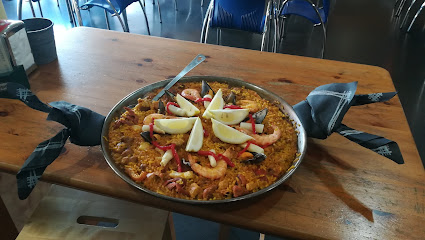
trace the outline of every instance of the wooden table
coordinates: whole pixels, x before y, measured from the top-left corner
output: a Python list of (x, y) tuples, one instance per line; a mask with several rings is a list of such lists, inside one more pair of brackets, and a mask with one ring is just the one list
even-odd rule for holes
[[(309, 139), (307, 155), (291, 179), (274, 190), (258, 198), (229, 204), (205, 206), (177, 203), (157, 198), (135, 189), (120, 179), (108, 166), (99, 147), (81, 147), (68, 143), (65, 151), (44, 173), (41, 180), (127, 200), (155, 207), (274, 235), (302, 238), (358, 239), (423, 239), (425, 235), (425, 204), (424, 170), (399, 100), (396, 96), (388, 102), (354, 107), (347, 114), (343, 122), (353, 128), (389, 138), (398, 142), (406, 163), (399, 165), (336, 134), (325, 140)], [(63, 100), (87, 107), (105, 115), (118, 101), (131, 92), (148, 84), (172, 77), (176, 74), (199, 53), (206, 55), (208, 59), (187, 75), (215, 75), (236, 78), (257, 84), (281, 96), (291, 104), (301, 101), (317, 86), (334, 82), (359, 82), (357, 94), (394, 91), (393, 83), (387, 71), (378, 67), (248, 50), (86, 28), (74, 28), (64, 37), (57, 40), (58, 61), (40, 67), (30, 77), (31, 88), (43, 102)], [(63, 127), (59, 124), (45, 120), (47, 114), (33, 110), (16, 100), (0, 99), (0, 170), (16, 174), (26, 159), (40, 142), (53, 136)]]

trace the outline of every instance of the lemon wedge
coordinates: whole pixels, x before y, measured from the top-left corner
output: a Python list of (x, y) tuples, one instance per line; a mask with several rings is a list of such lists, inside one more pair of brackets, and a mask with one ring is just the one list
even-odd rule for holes
[(201, 121), (199, 117), (197, 117), (189, 137), (185, 150), (188, 152), (196, 152), (200, 150), (203, 144), (203, 127)]
[(249, 113), (249, 109), (221, 109), (217, 110), (211, 110), (209, 111), (212, 115), (213, 118), (223, 123), (228, 125), (237, 124), (244, 120), (248, 115)]
[(192, 118), (188, 118), (168, 119), (155, 119), (154, 124), (161, 129), (166, 133), (171, 134), (180, 134), (185, 133), (192, 129), (193, 126), (197, 118), (193, 117)]
[(208, 111), (214, 110), (223, 109), (224, 105), (224, 101), (222, 95), (222, 91), (223, 90), (219, 89), (206, 109), (202, 117), (208, 119), (210, 119), (212, 116), (210, 112)]
[(236, 144), (240, 144), (244, 143), (249, 140), (253, 139), (251, 136), (247, 135), (220, 122), (214, 119), (211, 119), (212, 123), (212, 128), (215, 135), (217, 137), (222, 141), (227, 143)]
[(182, 109), (185, 110), (188, 117), (191, 117), (200, 113), (200, 110), (196, 107), (189, 101), (183, 97), (179, 94), (177, 94), (176, 99), (177, 102)]

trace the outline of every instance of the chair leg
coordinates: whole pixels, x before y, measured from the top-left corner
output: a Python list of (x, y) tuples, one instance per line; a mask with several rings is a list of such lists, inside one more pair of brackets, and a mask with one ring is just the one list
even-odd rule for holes
[(419, 9), (412, 20), (407, 30), (407, 32), (410, 32), (411, 29), (418, 16), (421, 12), (425, 6), (425, 2), (424, 2)]
[(34, 18), (36, 17), (33, 5), (32, 6), (32, 2), (33, 1), (29, 0), (29, 4)]
[(157, 0), (158, 9), (160, 21), (161, 24), (162, 22), (162, 17), (161, 13), (159, 0)]
[(397, 11), (395, 13), (395, 17), (401, 16), (400, 15), (402, 10), (406, 1), (407, 0), (401, 0), (401, 2), (398, 8), (397, 7)]
[(404, 17), (401, 23), (399, 28), (402, 29), (404, 26), (406, 22), (409, 15), (410, 11), (412, 7), (416, 1), (417, 0), (412, 0), (412, 1), (406, 12)]
[[(270, 29), (271, 25), (270, 21), (271, 5), (271, 1), (268, 1), (267, 7), (266, 10), (265, 22), (264, 27), (262, 39), (262, 43), (260, 49), (262, 51), (264, 51), (265, 47), (265, 37), (267, 33), (269, 36), (267, 40), (268, 44), (270, 40)], [(269, 44), (266, 45), (269, 46)]]
[(78, 23), (79, 26), (83, 26), (83, 22), (81, 16), (80, 10), (78, 4), (78, 0), (71, 0), (73, 12), (75, 12)]
[(285, 16), (281, 17), (281, 19), (282, 19), (280, 23), (279, 38), (279, 45), (280, 43), (285, 36), (286, 32), (287, 17)]
[(264, 47), (265, 43), (265, 37), (266, 33), (264, 33), (266, 32), (262, 33), (262, 41), (260, 51), (263, 51), (265, 46)]
[(129, 33), (130, 31), (129, 32), (128, 20), (126, 10), (125, 8), (122, 12), (122, 14), (124, 22), (125, 25), (127, 30), (128, 30)]
[(204, 0), (201, 0), (201, 6), (202, 8), (204, 4)]
[(177, 4), (177, 0), (174, 0), (175, 6), (175, 11), (178, 11)]
[(107, 12), (108, 11), (104, 10), (105, 17), (107, 29), (110, 30), (110, 24)]
[(17, 0), (17, 12), (18, 20), (21, 20), (22, 18), (22, 4), (23, 0)]
[(277, 39), (278, 31), (277, 16), (275, 11), (275, 7), (273, 7), (273, 15), (272, 17), (274, 21), (274, 38), (273, 42), (274, 40), (273, 52), (276, 53), (277, 51)]
[(206, 27), (204, 39), (204, 43), (207, 43), (208, 34), (210, 22), (210, 19), (208, 19), (207, 26)]
[(217, 28), (217, 45), (221, 45), (221, 28)]
[(148, 21), (145, 9), (141, 1), (139, 0), (138, 2), (140, 3), (142, 10), (144, 14), (145, 19), (148, 33), (148, 35), (151, 35)]
[(76, 25), (75, 20), (72, 10), (72, 6), (69, 0), (64, 1), (66, 2), (66, 4), (70, 20), (70, 22), (74, 24), (75, 23)]
[(41, 17), (44, 17), (43, 14), (40, 2), (40, 0), (37, 1), (38, 4)]
[(59, 0), (57, 0), (57, 5), (59, 8)]
[(208, 30), (209, 24), (210, 14), (212, 10), (213, 4), (212, 6), (212, 1), (211, 1), (206, 12), (205, 17), (204, 19), (202, 28), (201, 33), (200, 43), (206, 43)]
[(111, 0), (106, 0), (106, 1), (110, 6), (113, 11), (114, 11), (114, 15), (117, 16), (118, 19), (122, 27), (124, 32), (129, 32), (129, 31), (125, 26), (125, 25), (122, 19), (117, 11), (113, 5), (110, 1)]

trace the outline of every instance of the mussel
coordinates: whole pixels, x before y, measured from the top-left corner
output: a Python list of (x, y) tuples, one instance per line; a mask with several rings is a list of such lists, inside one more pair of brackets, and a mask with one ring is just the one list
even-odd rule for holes
[(175, 99), (176, 95), (172, 93), (168, 90), (165, 90), (165, 95), (168, 103), (169, 102), (175, 102)]
[(251, 116), (255, 119), (255, 123), (257, 124), (261, 124), (265, 118), (268, 112), (268, 109), (266, 108), (264, 109), (256, 112)]
[(166, 109), (164, 103), (160, 100), (159, 99), (158, 108), (158, 113), (160, 114), (164, 114), (166, 113)]
[(212, 94), (212, 96), (216, 94), (215, 93), (209, 85), (205, 80), (202, 80), (201, 91), (201, 97), (203, 97), (211, 92)]
[(266, 159), (266, 155), (262, 153), (251, 152), (251, 153), (253, 156), (253, 158), (242, 161), (245, 163), (255, 164), (260, 163)]
[(231, 92), (227, 97), (225, 101), (225, 103), (229, 104), (236, 105), (236, 94), (233, 92)]
[(146, 141), (152, 144), (152, 138), (150, 136), (150, 132), (148, 131), (144, 131), (146, 132), (141, 132), (141, 137)]

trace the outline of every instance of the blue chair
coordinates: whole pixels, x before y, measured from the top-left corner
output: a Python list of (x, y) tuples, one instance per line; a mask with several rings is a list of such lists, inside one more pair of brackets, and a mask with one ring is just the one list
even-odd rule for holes
[[(96, 6), (104, 9), (105, 13), (107, 28), (110, 29), (109, 22), (107, 15), (107, 11), (108, 12), (112, 14), (112, 16), (117, 16), (122, 27), (124, 32), (129, 32), (129, 30), (126, 11), (125, 10), (128, 6), (134, 2), (138, 1), (140, 5), (144, 14), (145, 19), (147, 27), (148, 34), (150, 35), (150, 31), (148, 22), (144, 6), (140, 0), (90, 0), (84, 4), (80, 7), (80, 9), (85, 10), (87, 10), (94, 6)], [(122, 13), (124, 20), (124, 22), (120, 16), (121, 12)]]
[[(268, 0), (261, 1), (259, 0), (211, 0), (204, 19), (201, 34), (200, 43), (206, 43), (207, 41), (209, 27), (218, 28), (217, 36), (218, 40), (218, 44), (220, 44), (221, 34), (221, 28), (240, 30), (260, 34), (262, 35), (261, 51), (264, 51), (265, 41), (265, 37), (268, 29), (267, 25), (271, 22), (270, 20), (274, 19), (274, 13), (272, 10), (272, 1)], [(274, 39), (275, 45), (277, 41), (276, 36), (276, 32), (275, 30)], [(277, 21), (274, 21), (276, 30)], [(274, 52), (276, 49), (276, 45), (274, 47)]]
[(322, 58), (323, 56), (326, 39), (326, 32), (325, 23), (327, 22), (330, 6), (330, 0), (323, 0), (323, 6), (319, 8), (316, 7), (314, 3), (310, 0), (284, 0), (281, 5), (279, 9), (279, 16), (282, 20), (280, 26), (280, 40), (284, 34), (284, 21), (287, 15), (295, 15), (303, 17), (307, 19), (312, 22), (316, 26), (321, 25), (323, 30), (323, 39)]
[[(31, 0), (33, 1), (28, 1), (32, 12), (33, 17), (35, 18), (36, 16), (34, 8), (32, 4), (32, 2), (37, 2), (38, 4), (41, 17), (44, 17), (43, 14), (40, 2), (40, 0)], [(17, 5), (17, 11), (18, 19), (21, 20), (22, 20), (22, 6), (23, 0), (18, 0)], [(59, 7), (59, 2), (58, 5)]]

